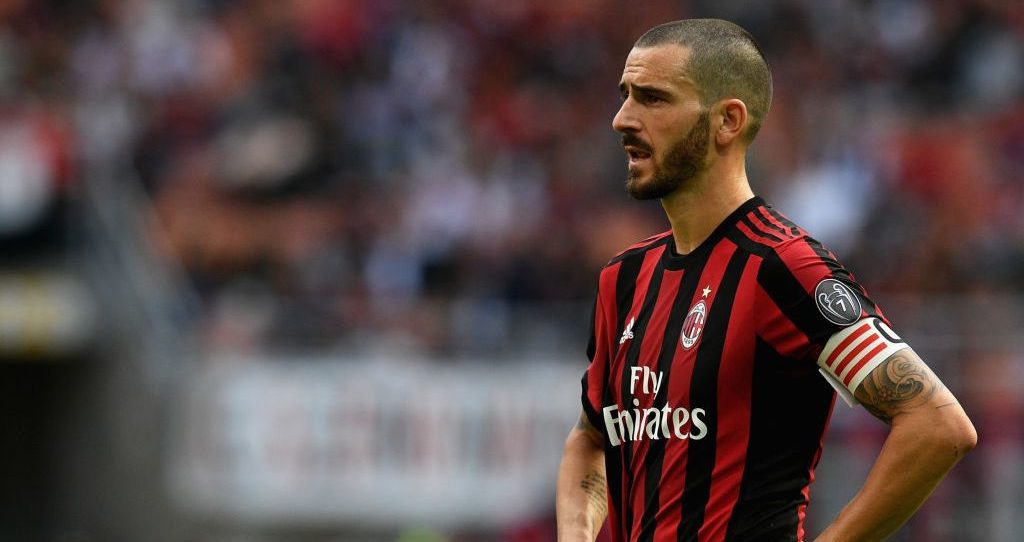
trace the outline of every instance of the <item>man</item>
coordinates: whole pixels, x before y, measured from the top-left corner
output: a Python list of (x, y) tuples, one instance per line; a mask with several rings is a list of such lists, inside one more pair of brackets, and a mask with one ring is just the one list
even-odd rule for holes
[(620, 84), (623, 103), (612, 123), (628, 155), (627, 190), (638, 199), (660, 198), (672, 229), (634, 245), (611, 260), (600, 275), (589, 353), (591, 362), (583, 378), (583, 414), (567, 440), (558, 478), (557, 509), (559, 540), (593, 540), (607, 516), (614, 541), (802, 541), (807, 496), (836, 393), (891, 425), (890, 433), (861, 490), (817, 540), (850, 542), (883, 540), (910, 517), (950, 469), (976, 442), (975, 429), (952, 394), (889, 326), (889, 321), (832, 253), (751, 192), (744, 168), (745, 153), (766, 116), (771, 98), (771, 78), (764, 56), (749, 34), (732, 23), (718, 20), (685, 20), (657, 26), (640, 38), (628, 55)]

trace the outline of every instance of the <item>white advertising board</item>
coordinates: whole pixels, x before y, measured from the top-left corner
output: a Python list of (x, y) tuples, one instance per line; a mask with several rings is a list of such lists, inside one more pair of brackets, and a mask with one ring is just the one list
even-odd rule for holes
[(338, 524), (392, 527), (406, 525), (496, 526), (553, 510), (554, 479), (564, 440), (579, 414), (579, 380), (584, 364), (551, 361), (544, 363), (439, 363), (435, 360), (371, 361), (351, 360), (239, 359), (215, 362), (191, 380), (182, 396), (171, 437), (169, 483), (177, 501), (196, 513), (258, 524)]

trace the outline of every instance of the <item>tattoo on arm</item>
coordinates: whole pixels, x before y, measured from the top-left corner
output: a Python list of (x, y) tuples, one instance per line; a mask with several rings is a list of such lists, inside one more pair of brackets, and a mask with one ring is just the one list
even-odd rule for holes
[(599, 513), (603, 515), (607, 514), (607, 483), (604, 475), (597, 471), (593, 471), (580, 481), (580, 486), (586, 494), (589, 501)]
[(901, 350), (890, 357), (872, 371), (856, 390), (856, 397), (871, 414), (889, 424), (896, 415), (922, 405), (943, 389), (943, 385), (922, 360), (911, 350)]

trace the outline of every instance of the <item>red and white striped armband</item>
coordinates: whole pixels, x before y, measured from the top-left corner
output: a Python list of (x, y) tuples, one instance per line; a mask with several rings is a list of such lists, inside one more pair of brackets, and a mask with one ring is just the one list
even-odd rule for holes
[(854, 406), (860, 403), (854, 397), (855, 390), (868, 374), (892, 354), (908, 346), (889, 326), (877, 318), (866, 318), (834, 334), (827, 342), (817, 361), (820, 371), (848, 405)]

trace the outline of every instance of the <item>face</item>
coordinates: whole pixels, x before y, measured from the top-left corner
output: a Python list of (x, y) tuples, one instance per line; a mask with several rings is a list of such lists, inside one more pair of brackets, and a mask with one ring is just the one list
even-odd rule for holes
[(684, 75), (682, 70), (687, 54), (687, 50), (674, 44), (633, 50), (629, 54), (620, 84), (623, 104), (613, 120), (613, 128), (622, 134), (622, 142), (628, 156), (627, 191), (637, 199), (656, 199), (669, 195), (705, 170), (709, 146), (710, 114), (701, 106), (696, 88)]

